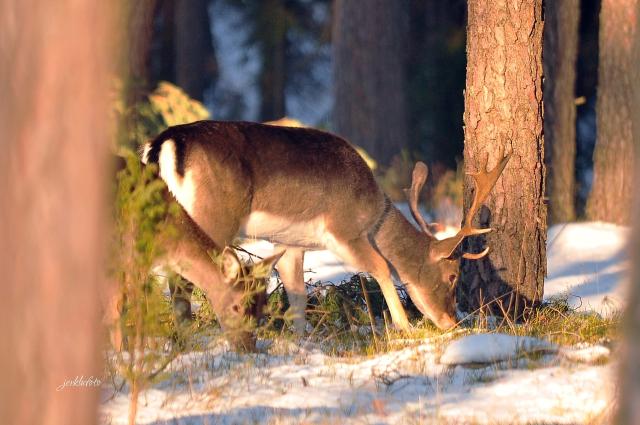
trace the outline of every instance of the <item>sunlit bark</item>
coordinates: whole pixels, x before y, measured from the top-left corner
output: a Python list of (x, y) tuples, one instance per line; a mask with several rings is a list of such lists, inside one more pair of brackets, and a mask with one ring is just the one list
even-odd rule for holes
[[(465, 97), (465, 137), (464, 160), (466, 172), (478, 172), (488, 159), (489, 170), (500, 160), (503, 152), (512, 152), (512, 158), (478, 214), (479, 226), (494, 229), (484, 237), (466, 238), (464, 252), (480, 252), (486, 245), (491, 248), (489, 255), (481, 260), (462, 260), (462, 308), (472, 312), (488, 302), (496, 313), (506, 312), (518, 317), (529, 307), (537, 305), (542, 299), (544, 278), (546, 270), (546, 207), (544, 203), (545, 179), (542, 110), (542, 0), (529, 0), (522, 2), (472, 0), (468, 2), (467, 75)], [(473, 196), (473, 187), (467, 178), (464, 196), (465, 211), (469, 209)]]
[[(102, 340), (100, 297), (104, 275), (103, 238), (105, 230), (104, 165), (108, 136), (108, 70), (115, 60), (109, 53), (113, 2), (19, 0), (0, 2), (0, 135), (0, 268), (2, 275), (2, 293), (0, 297), (0, 362), (3, 371), (0, 381), (0, 422), (7, 424), (95, 424), (99, 389), (88, 382), (89, 377), (101, 378), (100, 344)], [(61, 388), (62, 383), (76, 378), (86, 386)]]

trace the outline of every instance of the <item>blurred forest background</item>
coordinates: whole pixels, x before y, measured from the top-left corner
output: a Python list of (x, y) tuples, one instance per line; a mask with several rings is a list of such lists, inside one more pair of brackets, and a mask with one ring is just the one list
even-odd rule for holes
[[(425, 199), (440, 199), (442, 194), (459, 206), (462, 196), (459, 169), (463, 148), (463, 121), (466, 60), (466, 0), (406, 0), (395, 2), (375, 1), (373, 7), (361, 8), (356, 2), (320, 0), (141, 0), (134, 3), (130, 12), (128, 54), (131, 97), (139, 100), (156, 87), (160, 81), (169, 81), (184, 89), (189, 96), (203, 102), (213, 119), (267, 121), (288, 117), (307, 125), (335, 132), (364, 149), (378, 164), (377, 173), (385, 190), (396, 200), (403, 200), (402, 187), (407, 187), (413, 162), (419, 159), (429, 163), (432, 171)], [(575, 201), (578, 217), (583, 215), (591, 182), (596, 129), (595, 111), (598, 61), (599, 0), (581, 0), (574, 8), (579, 8), (574, 97), (576, 101)]]

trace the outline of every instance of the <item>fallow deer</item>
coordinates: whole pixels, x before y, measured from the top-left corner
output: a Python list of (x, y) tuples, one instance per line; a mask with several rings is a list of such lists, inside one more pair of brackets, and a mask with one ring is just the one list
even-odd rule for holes
[[(259, 321), (263, 314), (263, 308), (266, 303), (266, 295), (267, 279), (283, 253), (278, 253), (255, 264), (244, 264), (230, 247), (221, 250), (193, 221), (181, 208), (176, 214), (169, 214), (166, 219), (168, 225), (174, 229), (177, 236), (166, 235), (155, 242), (162, 245), (162, 253), (156, 260), (156, 265), (168, 267), (204, 292), (226, 337), (234, 347), (251, 351), (255, 346), (255, 338), (251, 324), (247, 320)], [(121, 344), (120, 328), (114, 324), (121, 313), (118, 304), (121, 296), (114, 290), (109, 298), (105, 319), (112, 328), (112, 343), (117, 350)], [(180, 301), (182, 311), (176, 311), (181, 319), (190, 314), (191, 288), (171, 287), (174, 307)], [(165, 198), (171, 199), (167, 192)]]
[[(246, 264), (241, 261), (232, 248), (226, 247), (222, 250), (201, 230), (182, 209), (177, 216), (169, 216), (170, 224), (175, 228), (177, 236), (167, 238), (164, 254), (156, 260), (158, 264), (168, 267), (204, 292), (226, 337), (237, 347), (251, 350), (255, 345), (255, 336), (246, 320), (249, 319), (256, 323), (261, 319), (266, 301), (266, 289), (271, 272), (283, 253), (281, 252), (253, 264)], [(180, 293), (183, 302), (190, 303), (191, 290)], [(174, 307), (176, 298), (178, 288), (173, 288)], [(213, 256), (220, 256), (215, 262)]]
[[(176, 199), (204, 233), (219, 246), (231, 245), (238, 234), (264, 239), (287, 249), (277, 265), (287, 293), (296, 330), (303, 331), (306, 293), (303, 277), (303, 259), (305, 250), (328, 249), (348, 263), (371, 274), (379, 283), (395, 325), (401, 329), (409, 329), (409, 323), (394, 284), (394, 275), (401, 281), (417, 308), (443, 330), (456, 326), (455, 289), (459, 273), (458, 259), (452, 255), (464, 237), (481, 234), (492, 230), (473, 228), (471, 220), (506, 166), (509, 156), (504, 157), (493, 170), (471, 174), (476, 184), (475, 198), (461, 229), (455, 236), (442, 240), (436, 240), (418, 210), (418, 195), (427, 177), (428, 169), (421, 161), (414, 166), (412, 187), (407, 191), (412, 214), (419, 227), (413, 227), (378, 186), (370, 169), (352, 146), (340, 137), (316, 129), (285, 127), (246, 122), (201, 121), (167, 129), (142, 148), (142, 163), (158, 163), (160, 175)], [(465, 258), (478, 259), (488, 254), (486, 250), (478, 254), (462, 254)]]

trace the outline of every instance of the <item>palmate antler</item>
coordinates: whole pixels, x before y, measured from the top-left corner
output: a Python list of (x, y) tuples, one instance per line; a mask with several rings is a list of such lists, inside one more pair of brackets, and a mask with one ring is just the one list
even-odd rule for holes
[[(430, 255), (432, 259), (437, 260), (449, 257), (465, 237), (483, 234), (491, 231), (491, 228), (473, 228), (471, 221), (496, 183), (511, 157), (511, 153), (504, 157), (491, 171), (486, 171), (488, 163), (488, 156), (481, 171), (476, 173), (467, 173), (473, 178), (475, 187), (473, 202), (465, 218), (463, 226), (455, 236), (438, 241), (432, 242)], [(427, 225), (418, 210), (418, 195), (426, 179), (428, 171), (427, 167), (423, 162), (418, 162), (414, 169), (411, 189), (406, 191), (408, 196), (412, 215), (426, 235), (432, 236)], [(464, 258), (475, 260), (482, 258), (488, 254), (489, 247), (477, 254), (467, 253), (462, 254)]]

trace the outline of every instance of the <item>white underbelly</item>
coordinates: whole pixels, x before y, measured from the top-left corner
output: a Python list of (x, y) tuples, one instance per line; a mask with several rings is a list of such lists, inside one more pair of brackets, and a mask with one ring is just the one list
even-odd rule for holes
[(327, 243), (334, 238), (326, 231), (324, 217), (319, 217), (305, 221), (299, 221), (295, 222), (290, 219), (263, 212), (257, 211), (251, 213), (241, 224), (240, 232), (243, 237), (261, 239), (267, 240), (273, 243), (302, 247), (313, 249), (323, 249), (327, 248)]

